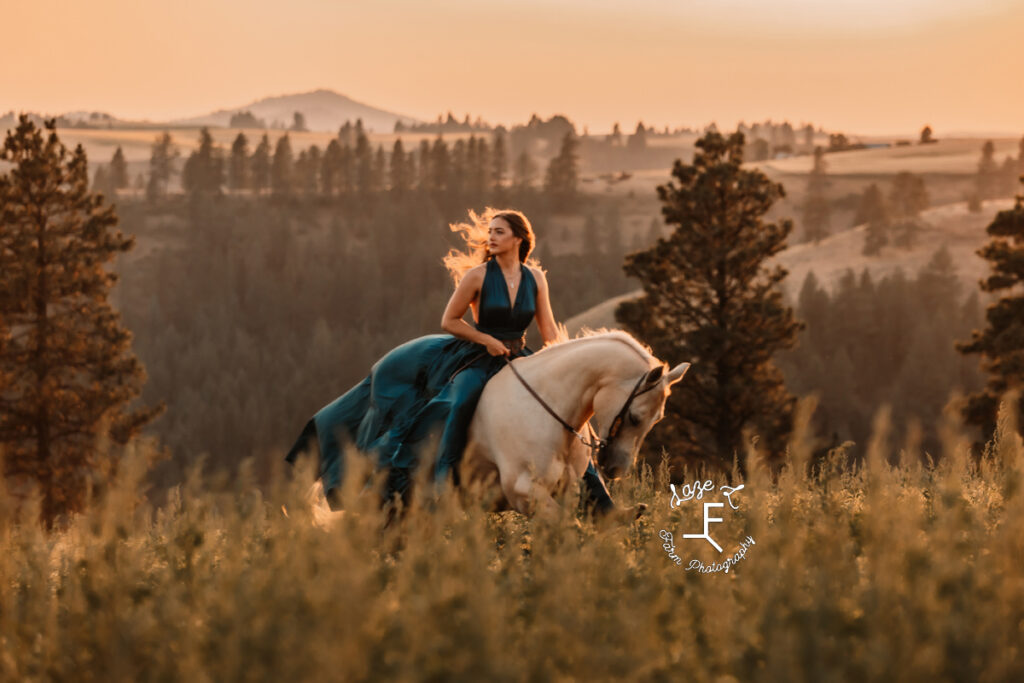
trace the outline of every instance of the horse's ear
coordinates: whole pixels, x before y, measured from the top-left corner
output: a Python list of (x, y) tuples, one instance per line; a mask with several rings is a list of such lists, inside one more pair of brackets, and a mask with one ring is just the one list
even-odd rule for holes
[(644, 384), (649, 385), (654, 383), (658, 381), (662, 376), (664, 369), (664, 365), (658, 365), (658, 366), (650, 370), (645, 380)]
[(668, 385), (670, 386), (681, 380), (686, 373), (690, 366), (690, 363), (685, 362), (678, 365), (670, 371), (667, 377)]

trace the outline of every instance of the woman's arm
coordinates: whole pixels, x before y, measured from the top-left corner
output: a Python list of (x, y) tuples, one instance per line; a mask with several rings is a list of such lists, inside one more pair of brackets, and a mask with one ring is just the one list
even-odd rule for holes
[(506, 355), (510, 352), (501, 342), (492, 336), (477, 330), (462, 319), (470, 305), (477, 297), (483, 282), (484, 272), (483, 268), (477, 267), (467, 272), (451, 296), (443, 314), (440, 327), (445, 331), (457, 337), (483, 345), (491, 355)]
[(538, 286), (536, 318), (538, 329), (543, 339), (546, 344), (555, 341), (557, 337), (557, 329), (550, 302), (548, 283), (544, 273), (539, 267), (532, 270)]

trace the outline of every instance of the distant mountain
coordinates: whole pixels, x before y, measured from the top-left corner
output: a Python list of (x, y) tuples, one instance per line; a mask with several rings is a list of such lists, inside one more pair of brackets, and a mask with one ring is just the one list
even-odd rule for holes
[(380, 133), (391, 132), (396, 121), (401, 120), (404, 124), (419, 123), (415, 118), (390, 112), (357, 102), (346, 96), (327, 89), (320, 89), (312, 92), (264, 98), (246, 105), (229, 109), (222, 109), (206, 115), (172, 121), (175, 125), (201, 125), (228, 127), (233, 114), (247, 111), (270, 127), (288, 128), (292, 125), (294, 112), (302, 112), (306, 125), (309, 130), (334, 132), (347, 120), (354, 121), (360, 117), (366, 129)]

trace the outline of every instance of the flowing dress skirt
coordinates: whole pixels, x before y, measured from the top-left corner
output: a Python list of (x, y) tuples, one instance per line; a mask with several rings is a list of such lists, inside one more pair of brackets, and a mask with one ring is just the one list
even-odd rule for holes
[[(461, 457), (472, 415), (485, 383), (505, 365), (503, 358), (489, 355), (483, 346), (448, 334), (433, 334), (411, 340), (390, 351), (373, 366), (368, 376), (347, 392), (319, 410), (308, 423), (286, 458), (292, 463), (307, 448), (309, 439), (316, 439), (320, 452), (318, 473), (328, 496), (342, 483), (344, 463), (341, 453), (346, 443), (375, 458), (378, 466), (391, 469), (387, 494), (404, 493), (424, 447), (438, 436), (438, 453), (434, 468), (435, 481), (445, 477)], [(531, 354), (530, 349), (525, 348), (513, 357)]]

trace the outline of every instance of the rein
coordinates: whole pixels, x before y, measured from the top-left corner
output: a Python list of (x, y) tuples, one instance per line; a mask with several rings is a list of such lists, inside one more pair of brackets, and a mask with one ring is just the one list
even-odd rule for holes
[(649, 373), (644, 373), (637, 381), (625, 402), (612, 421), (606, 437), (602, 438), (597, 435), (596, 430), (592, 430), (593, 438), (588, 442), (582, 434), (558, 415), (526, 381), (512, 363), (508, 356), (502, 356), (503, 360), (530, 394), (536, 399), (545, 410), (561, 424), (563, 428), (570, 432), (585, 446), (590, 449), (594, 458), (599, 457), (612, 441), (617, 437), (624, 418), (634, 399), (652, 389), (658, 383), (653, 383), (645, 389), (638, 391)]

